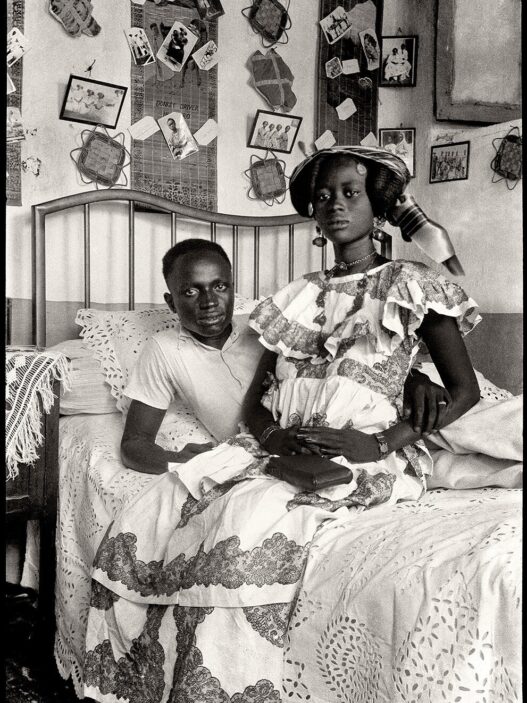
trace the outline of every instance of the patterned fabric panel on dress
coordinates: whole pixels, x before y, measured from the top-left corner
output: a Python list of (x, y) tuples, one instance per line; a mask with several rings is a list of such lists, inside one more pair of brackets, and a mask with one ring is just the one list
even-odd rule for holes
[[(264, 402), (283, 427), (301, 424), (346, 428), (350, 427), (370, 433), (386, 429), (399, 420), (404, 382), (420, 343), (416, 332), (426, 314), (432, 311), (455, 318), (462, 334), (469, 332), (480, 320), (475, 302), (456, 284), (421, 263), (396, 261), (386, 263), (365, 273), (328, 279), (323, 272), (310, 273), (291, 283), (259, 305), (252, 314), (250, 323), (261, 335), (260, 340), (266, 347), (278, 353), (276, 372), (277, 382), (271, 384)], [(364, 467), (371, 472), (379, 470), (379, 463), (387, 471), (396, 473), (401, 480), (408, 464), (418, 477), (431, 473), (431, 460), (422, 442), (391, 455), (386, 461)]]

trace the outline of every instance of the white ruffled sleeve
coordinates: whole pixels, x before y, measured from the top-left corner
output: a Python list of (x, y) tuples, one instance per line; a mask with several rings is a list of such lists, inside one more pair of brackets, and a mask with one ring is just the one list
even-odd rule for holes
[(401, 266), (395, 274), (387, 291), (382, 319), (382, 326), (393, 333), (396, 339), (401, 340), (411, 337), (417, 338), (416, 332), (428, 312), (433, 311), (437, 314), (455, 318), (461, 335), (467, 335), (482, 319), (478, 312), (478, 304), (466, 294), (460, 286), (423, 264), (415, 262), (400, 262)]

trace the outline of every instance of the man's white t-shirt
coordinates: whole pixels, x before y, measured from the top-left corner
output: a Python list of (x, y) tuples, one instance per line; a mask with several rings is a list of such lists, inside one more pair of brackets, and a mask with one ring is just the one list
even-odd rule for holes
[(159, 409), (167, 409), (172, 401), (178, 396), (193, 409), (196, 416), (219, 442), (238, 432), (238, 425), (242, 418), (242, 403), (263, 351), (256, 332), (248, 327), (248, 315), (239, 315), (233, 318), (232, 332), (221, 350), (207, 346), (199, 341), (180, 325), (175, 328), (157, 333), (146, 343), (136, 364), (124, 392), (127, 397)]

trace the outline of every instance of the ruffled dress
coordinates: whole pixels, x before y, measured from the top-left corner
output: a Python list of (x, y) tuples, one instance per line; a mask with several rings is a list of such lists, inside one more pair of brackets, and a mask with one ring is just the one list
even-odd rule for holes
[[(261, 344), (278, 354), (275, 376), (262, 401), (283, 428), (295, 425), (352, 428), (369, 433), (381, 431), (400, 421), (404, 383), (421, 342), (417, 330), (428, 311), (455, 318), (462, 336), (468, 333), (481, 319), (477, 312), (477, 304), (457, 285), (422, 263), (399, 260), (385, 263), (364, 273), (328, 278), (324, 272), (309, 273), (289, 284), (257, 306), (251, 315), (249, 324), (259, 333)], [(390, 454), (385, 460), (353, 466), (373, 476), (383, 473), (392, 478), (389, 502), (405, 498), (418, 498), (426, 486), (426, 476), (432, 473), (432, 460), (422, 440)]]

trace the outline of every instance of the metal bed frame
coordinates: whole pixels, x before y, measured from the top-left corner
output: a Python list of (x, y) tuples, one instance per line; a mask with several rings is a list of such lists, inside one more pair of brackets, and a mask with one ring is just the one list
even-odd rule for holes
[[(253, 229), (253, 298), (259, 298), (260, 244), (260, 235), (263, 228), (288, 229), (288, 277), (290, 282), (294, 276), (294, 262), (295, 226), (313, 222), (296, 214), (283, 216), (245, 216), (206, 211), (170, 201), (160, 196), (127, 189), (111, 190), (96, 190), (67, 196), (32, 206), (32, 293), (33, 343), (38, 347), (46, 347), (46, 215), (77, 207), (83, 207), (84, 251), (84, 307), (90, 307), (90, 205), (107, 201), (128, 202), (128, 309), (133, 310), (135, 306), (135, 216), (139, 204), (154, 212), (170, 214), (171, 247), (177, 240), (178, 222), (182, 220), (208, 224), (211, 242), (216, 240), (218, 226), (230, 227), (232, 240), (232, 259), (234, 286), (238, 290), (239, 272), (238, 244), (240, 227)], [(326, 268), (326, 248), (321, 249), (321, 268)], [(389, 248), (385, 243), (381, 243), (381, 252), (386, 256)]]

